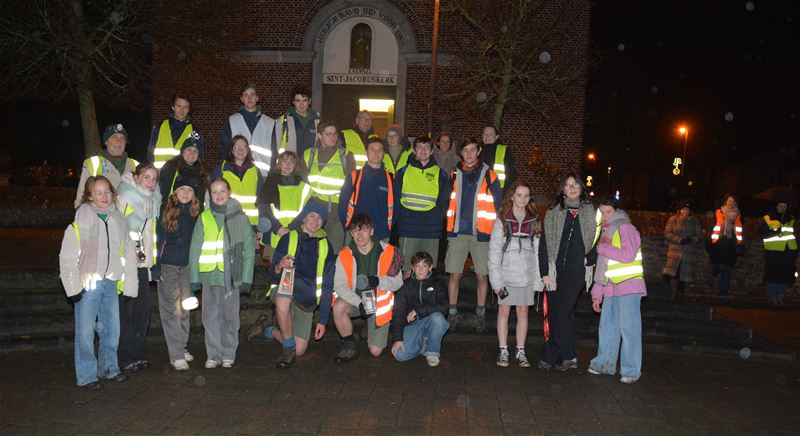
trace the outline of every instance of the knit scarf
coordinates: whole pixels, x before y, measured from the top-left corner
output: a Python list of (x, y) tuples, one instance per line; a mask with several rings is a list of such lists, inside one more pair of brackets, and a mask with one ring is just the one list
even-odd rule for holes
[[(122, 199), (132, 208), (134, 212), (125, 216), (126, 221), (129, 227), (133, 230), (141, 231), (146, 220), (153, 220), (158, 219), (162, 200), (161, 193), (157, 190), (153, 191), (149, 191), (138, 184), (123, 180), (118, 187), (118, 195)], [(124, 214), (127, 211), (120, 211)]]
[(224, 213), (224, 232), (226, 243), (226, 251), (224, 256), (227, 260), (225, 267), (225, 283), (232, 283), (236, 289), (242, 283), (243, 271), (243, 250), (244, 238), (253, 238), (254, 236), (251, 226), (248, 219), (244, 213), (240, 204), (236, 199), (231, 198), (223, 205), (218, 205), (212, 201), (211, 208), (214, 213)]
[(739, 215), (739, 211), (737, 207), (730, 207), (723, 205), (720, 209), (723, 214), (723, 223), (721, 227), (721, 233), (725, 235), (729, 239), (735, 239), (734, 232), (734, 226), (735, 222)]
[(464, 160), (462, 158), (461, 164), (461, 168), (463, 173), (468, 174), (466, 173), (470, 173), (473, 171), (481, 165), (481, 161), (479, 158), (472, 166), (468, 166)]

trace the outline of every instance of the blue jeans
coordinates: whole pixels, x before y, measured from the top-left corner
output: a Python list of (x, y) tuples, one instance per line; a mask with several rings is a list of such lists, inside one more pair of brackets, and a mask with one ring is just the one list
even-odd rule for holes
[[(99, 282), (95, 290), (85, 291), (80, 301), (74, 305), (75, 323), (75, 334), (74, 347), (77, 384), (81, 386), (94, 382), (101, 378), (110, 378), (119, 374), (117, 351), (120, 332), (118, 295), (115, 281), (105, 279)], [(99, 348), (97, 358), (94, 352), (94, 344), (95, 330), (99, 338)]]
[(618, 297), (608, 297), (603, 300), (599, 330), (598, 354), (590, 363), (589, 367), (603, 374), (612, 374), (616, 373), (617, 360), (621, 348), (620, 365), (620, 374), (624, 377), (638, 378), (641, 372), (642, 352), (642, 337), (640, 305), (642, 294), (631, 294)]
[(434, 356), (438, 357), (440, 354), (442, 338), (449, 328), (449, 324), (443, 315), (439, 312), (435, 312), (425, 318), (419, 319), (405, 327), (403, 331), (403, 348), (397, 351), (395, 357), (397, 361), (402, 362), (410, 360), (420, 355), (424, 355), (425, 357)]
[(713, 286), (713, 282), (716, 276), (720, 276), (720, 296), (725, 297), (728, 295), (730, 287), (730, 281), (732, 269), (731, 266), (723, 263), (718, 263), (712, 265), (711, 275), (708, 280), (709, 286)]

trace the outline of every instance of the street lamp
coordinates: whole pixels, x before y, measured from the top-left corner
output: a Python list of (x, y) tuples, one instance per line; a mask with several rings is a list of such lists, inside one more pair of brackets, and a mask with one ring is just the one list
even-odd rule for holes
[(689, 131), (688, 127), (684, 126), (680, 126), (678, 130), (679, 133), (684, 136), (684, 143), (682, 161), (683, 166), (683, 170), (680, 174), (681, 182), (686, 171), (686, 153), (688, 138)]

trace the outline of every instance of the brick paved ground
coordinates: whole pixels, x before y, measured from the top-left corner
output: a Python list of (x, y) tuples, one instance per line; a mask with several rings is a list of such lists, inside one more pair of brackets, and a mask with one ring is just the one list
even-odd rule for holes
[(500, 369), (494, 365), (494, 341), (490, 338), (467, 342), (446, 338), (441, 367), (429, 369), (421, 359), (402, 365), (387, 357), (369, 358), (362, 343), (360, 357), (349, 365), (337, 366), (331, 363), (340, 343), (332, 338), (311, 345), (310, 353), (289, 371), (274, 369), (279, 346), (262, 342), (241, 345), (235, 368), (207, 370), (201, 367), (204, 356), (201, 337), (193, 336), (190, 348), (197, 358), (191, 371), (180, 373), (169, 368), (163, 343), (151, 343), (152, 368), (136, 373), (125, 383), (108, 382), (99, 393), (87, 393), (75, 387), (71, 348), (7, 353), (0, 357), (0, 434), (166, 433), (171, 434), (287, 434), (310, 433), (333, 434), (596, 434), (797, 434), (800, 424), (797, 411), (800, 388), (800, 368), (795, 365), (657, 353), (645, 353), (643, 378), (633, 386), (622, 385), (615, 376), (591, 376), (584, 371), (592, 349), (580, 349), (580, 370), (564, 374), (517, 368)]

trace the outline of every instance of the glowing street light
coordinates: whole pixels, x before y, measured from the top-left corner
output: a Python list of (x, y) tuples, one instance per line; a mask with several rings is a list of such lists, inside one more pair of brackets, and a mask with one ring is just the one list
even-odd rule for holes
[(680, 172), (680, 177), (682, 181), (683, 176), (686, 171), (685, 167), (686, 159), (686, 153), (688, 138), (689, 130), (687, 126), (681, 126), (677, 129), (679, 133), (684, 136), (684, 140), (683, 155), (681, 160), (683, 167), (683, 171)]
[(589, 153), (587, 156), (588, 160), (593, 161), (595, 160), (596, 156), (594, 153)]

